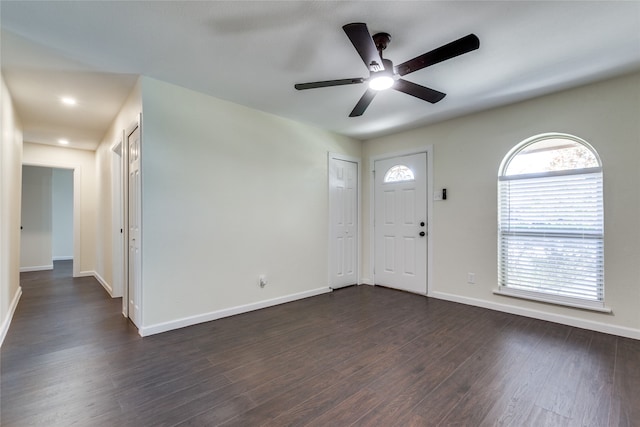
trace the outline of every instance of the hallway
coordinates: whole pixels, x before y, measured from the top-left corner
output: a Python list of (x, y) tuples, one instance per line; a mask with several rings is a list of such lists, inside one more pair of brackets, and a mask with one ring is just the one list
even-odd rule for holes
[[(93, 277), (72, 278), (72, 261), (54, 261), (54, 270), (21, 273), (22, 297), (2, 348), (1, 357), (2, 380), (0, 421), (2, 425), (66, 425), (65, 420), (82, 420), (102, 413), (109, 408), (119, 408), (113, 396), (116, 389), (110, 377), (110, 372), (118, 361), (117, 351), (124, 344), (142, 344), (136, 328), (121, 315), (121, 299), (112, 299)], [(81, 421), (79, 425), (91, 425)], [(82, 412), (83, 418), (76, 418)]]

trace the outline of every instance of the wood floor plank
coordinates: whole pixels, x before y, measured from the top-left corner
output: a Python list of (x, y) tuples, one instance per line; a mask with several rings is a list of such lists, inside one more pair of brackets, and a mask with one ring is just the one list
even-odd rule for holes
[(615, 426), (628, 427), (637, 426), (640, 419), (640, 341), (623, 338), (618, 338), (617, 343), (617, 349), (615, 362), (614, 385), (609, 423), (610, 426)]
[(617, 338), (612, 335), (593, 333), (586, 360), (581, 367), (581, 376), (572, 411), (571, 426), (600, 426), (607, 425), (609, 420), (613, 390)]
[(499, 349), (497, 353), (492, 355), (493, 351), (483, 354), (493, 360), (482, 372), (480, 377), (474, 383), (470, 385), (468, 390), (456, 406), (454, 410), (450, 410), (442, 423), (446, 425), (471, 425), (478, 424), (498, 401), (498, 397), (510, 393), (510, 387), (513, 383), (511, 378), (519, 373), (523, 366), (531, 355), (535, 353), (539, 343), (544, 337), (545, 330), (539, 322), (525, 321), (519, 318), (505, 327), (499, 337), (500, 345), (491, 344), (490, 347)]
[(487, 382), (482, 383), (482, 388), (486, 387), (488, 382), (493, 380), (492, 376), (485, 376), (486, 372), (493, 370), (496, 365), (504, 364), (509, 355), (506, 343), (511, 343), (513, 336), (518, 334), (519, 328), (529, 323), (530, 319), (514, 318), (495, 334), (485, 336), (483, 345), (478, 347), (476, 351), (459, 365), (451, 374), (420, 401), (413, 412), (434, 422), (440, 423), (448, 414), (456, 408), (474, 385), (484, 376)]
[(534, 405), (527, 418), (524, 422), (523, 426), (538, 427), (561, 427), (570, 426), (570, 419), (563, 416), (550, 410)]
[(222, 374), (218, 373), (217, 369), (209, 368), (210, 369), (197, 370), (178, 377), (170, 381), (164, 382), (151, 381), (131, 387), (122, 388), (118, 388), (115, 394), (119, 404), (123, 411), (134, 411), (138, 408), (156, 401), (161, 398), (169, 396), (175, 393), (190, 393), (190, 387), (196, 384), (200, 386), (205, 385), (207, 389), (214, 391), (230, 385), (231, 381), (227, 377)]
[(593, 333), (582, 329), (573, 329), (568, 338), (562, 351), (556, 359), (553, 366), (549, 371), (545, 382), (536, 399), (535, 406), (568, 419), (572, 419), (572, 411), (575, 397), (578, 390), (579, 380), (582, 376), (582, 370), (588, 359), (588, 351)]
[(281, 391), (280, 383), (278, 380), (276, 386), (270, 383), (264, 385), (247, 393), (258, 406), (242, 413), (222, 425), (228, 427), (235, 426), (239, 427), (260, 425), (272, 420), (283, 414), (293, 407), (297, 406), (310, 399), (321, 392), (332, 387), (338, 383), (342, 377), (341, 373), (329, 369), (314, 377), (299, 381), (288, 386), (285, 391)]
[(362, 416), (378, 405), (385, 397), (364, 388), (351, 395), (316, 418), (305, 424), (310, 427), (324, 427), (329, 425), (344, 426), (350, 425), (357, 421)]
[(508, 321), (498, 322), (492, 313), (486, 312), (476, 318), (473, 324), (462, 321), (449, 323), (441, 329), (432, 333), (430, 338), (426, 338), (421, 351), (414, 353), (414, 357), (401, 365), (394, 367), (368, 387), (388, 396), (387, 400), (357, 421), (363, 425), (387, 426), (407, 424), (416, 413), (420, 402), (441, 384), (481, 347), (485, 342), (498, 333)]
[[(176, 412), (172, 412), (158, 420), (152, 425), (163, 426), (183, 426), (206, 427), (219, 425), (236, 416), (236, 414), (245, 412), (255, 407), (255, 404), (247, 395), (241, 394), (226, 400), (218, 404), (209, 404), (209, 409), (193, 417), (190, 417), (191, 408), (188, 407), (176, 416)], [(185, 418), (186, 414), (187, 420), (177, 423), (173, 423), (176, 419)]]
[(353, 286), (322, 295), (143, 338), (121, 312), (121, 299), (111, 299), (93, 277), (71, 278), (72, 262), (62, 261), (52, 271), (21, 273), (22, 297), (0, 352), (0, 425), (5, 426), (89, 427), (194, 426), (281, 426), (285, 425), (360, 426), (563, 426), (638, 426), (640, 407), (640, 341), (608, 335), (378, 287)]
[(542, 327), (546, 327), (544, 339), (540, 341), (534, 353), (523, 364), (522, 368), (514, 374), (508, 387), (504, 394), (496, 396), (496, 401), (485, 417), (480, 421), (479, 425), (484, 426), (500, 425), (505, 426), (520, 426), (527, 422), (529, 415), (533, 409), (534, 403), (548, 376), (548, 372), (562, 352), (563, 347), (572, 328), (545, 322), (541, 322)]
[(336, 383), (300, 404), (293, 407), (286, 412), (264, 424), (268, 426), (297, 425), (303, 425), (321, 416), (332, 408), (354, 395), (368, 384), (382, 375), (395, 365), (404, 363), (409, 356), (405, 354), (396, 352), (389, 357), (367, 366), (356, 373), (348, 377), (343, 377)]

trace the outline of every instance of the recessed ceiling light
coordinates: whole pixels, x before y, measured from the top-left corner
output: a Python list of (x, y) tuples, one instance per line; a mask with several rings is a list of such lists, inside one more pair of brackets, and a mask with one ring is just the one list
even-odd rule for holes
[(64, 105), (73, 106), (74, 106), (77, 104), (77, 100), (75, 98), (69, 97), (63, 97), (62, 96), (61, 101)]
[(69, 140), (65, 139), (58, 139), (58, 143), (62, 145), (67, 145), (69, 144)]

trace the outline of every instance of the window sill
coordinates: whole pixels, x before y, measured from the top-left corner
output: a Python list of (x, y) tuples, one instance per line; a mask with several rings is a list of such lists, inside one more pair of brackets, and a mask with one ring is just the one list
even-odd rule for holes
[(499, 295), (516, 298), (551, 304), (603, 313), (607, 314), (611, 314), (613, 313), (612, 309), (603, 305), (601, 306), (591, 305), (588, 303), (575, 302), (563, 300), (560, 297), (556, 298), (531, 292), (511, 289), (499, 288), (493, 291), (494, 294)]

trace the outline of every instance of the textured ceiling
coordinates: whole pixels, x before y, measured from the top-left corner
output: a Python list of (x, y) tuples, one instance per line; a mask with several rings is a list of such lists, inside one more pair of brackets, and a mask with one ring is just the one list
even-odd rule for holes
[[(125, 1), (0, 1), (2, 71), (23, 123), (26, 142), (53, 143), (64, 135), (77, 148), (95, 149), (140, 74), (145, 75), (227, 100), (357, 138), (366, 139), (545, 94), (640, 69), (640, 1), (567, 1), (559, 2), (533, 1), (446, 1), (331, 2), (309, 1)], [(405, 76), (405, 79), (448, 93), (442, 102), (433, 105), (393, 90), (379, 94), (362, 117), (351, 118), (347, 116), (365, 90), (364, 84), (298, 91), (293, 88), (294, 83), (368, 76), (367, 69), (340, 27), (349, 22), (367, 22), (371, 33), (385, 31), (393, 36), (384, 56), (398, 64), (472, 32), (480, 38), (480, 49)], [(80, 104), (73, 108), (61, 108), (58, 97), (65, 95), (77, 96)]]

